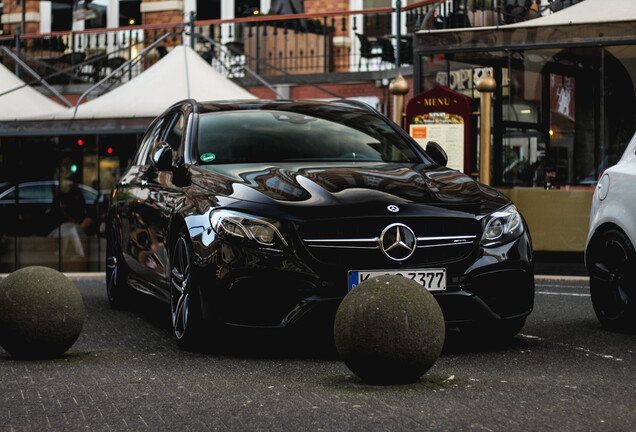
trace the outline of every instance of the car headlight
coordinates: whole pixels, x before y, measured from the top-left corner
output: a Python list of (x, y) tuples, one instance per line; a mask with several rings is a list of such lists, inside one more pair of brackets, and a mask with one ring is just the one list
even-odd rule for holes
[(229, 210), (216, 210), (211, 213), (210, 218), (212, 226), (215, 232), (221, 236), (228, 237), (236, 237), (255, 242), (259, 245), (268, 247), (277, 248), (288, 245), (278, 228), (280, 226), (279, 222), (270, 219)]
[(509, 242), (519, 237), (524, 232), (524, 228), (521, 216), (517, 209), (514, 205), (509, 205), (503, 209), (490, 214), (487, 219), (481, 241), (481, 245), (487, 247), (495, 247)]

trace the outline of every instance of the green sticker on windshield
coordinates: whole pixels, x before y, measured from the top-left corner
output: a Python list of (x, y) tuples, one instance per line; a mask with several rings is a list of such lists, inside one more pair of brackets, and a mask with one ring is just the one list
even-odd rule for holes
[(215, 154), (210, 153), (206, 153), (200, 156), (201, 161), (205, 162), (209, 162), (213, 161), (216, 157)]

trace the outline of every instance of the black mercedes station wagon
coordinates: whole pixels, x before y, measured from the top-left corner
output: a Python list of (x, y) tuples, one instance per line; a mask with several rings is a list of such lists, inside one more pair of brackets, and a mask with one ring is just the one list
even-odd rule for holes
[(446, 167), (447, 157), (439, 145), (430, 142), (424, 150), (398, 126), (365, 104), (353, 102), (273, 101), (241, 101), (201, 102), (186, 100), (172, 106), (148, 127), (134, 160), (115, 187), (108, 216), (107, 277), (108, 298), (114, 307), (126, 302), (133, 288), (169, 303), (174, 333), (181, 347), (211, 339), (213, 324), (274, 328), (333, 319), (337, 307), (346, 294), (364, 280), (376, 275), (393, 274), (410, 278), (432, 292), (442, 308), (447, 326), (479, 331), (493, 337), (511, 337), (520, 331), (534, 304), (534, 281), (531, 239), (522, 216), (507, 197), (461, 173)]

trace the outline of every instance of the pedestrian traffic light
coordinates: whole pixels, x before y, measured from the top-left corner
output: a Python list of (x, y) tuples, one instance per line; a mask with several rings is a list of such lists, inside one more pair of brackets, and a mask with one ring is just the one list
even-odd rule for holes
[(78, 146), (83, 146), (84, 144), (84, 143), (83, 139), (78, 139), (77, 142)]

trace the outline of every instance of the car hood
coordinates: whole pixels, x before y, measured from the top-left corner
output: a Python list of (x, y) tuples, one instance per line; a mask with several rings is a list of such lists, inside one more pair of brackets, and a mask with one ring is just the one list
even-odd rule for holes
[(255, 203), (288, 206), (317, 206), (322, 207), (350, 205), (363, 206), (370, 204), (420, 204), (464, 211), (478, 215), (490, 213), (511, 201), (501, 193), (474, 180), (465, 174), (443, 167), (431, 167), (423, 164), (413, 165), (378, 163), (365, 164), (331, 163), (327, 166), (285, 163), (273, 165), (244, 164), (210, 165), (192, 167), (192, 183), (217, 195)]

